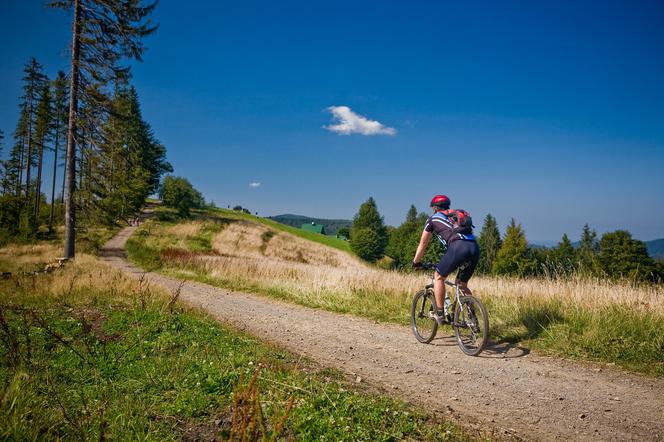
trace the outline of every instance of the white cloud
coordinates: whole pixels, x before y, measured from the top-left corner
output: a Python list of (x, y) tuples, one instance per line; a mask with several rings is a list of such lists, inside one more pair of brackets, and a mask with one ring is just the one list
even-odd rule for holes
[(251, 182), (250, 184), (249, 182), (249, 187), (253, 188), (257, 188), (261, 186), (261, 183), (259, 182)]
[(325, 129), (340, 135), (348, 135), (356, 133), (367, 136), (374, 135), (396, 135), (397, 130), (393, 128), (385, 126), (378, 121), (370, 120), (363, 116), (356, 114), (348, 106), (332, 106), (326, 109), (332, 113), (334, 125), (324, 126)]

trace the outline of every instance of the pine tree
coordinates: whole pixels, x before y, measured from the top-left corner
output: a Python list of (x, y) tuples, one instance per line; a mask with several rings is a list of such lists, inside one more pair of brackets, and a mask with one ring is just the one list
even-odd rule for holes
[(361, 205), (358, 213), (354, 218), (353, 224), (351, 228), (351, 249), (360, 257), (368, 261), (373, 262), (383, 256), (388, 239), (387, 230), (379, 213), (374, 199), (371, 196), (366, 202)]
[(502, 245), (500, 234), (496, 220), (491, 214), (487, 214), (484, 220), (483, 226), (478, 239), (478, 243), (480, 250), (480, 257), (477, 268), (478, 273), (484, 274), (488, 274), (492, 272), (493, 264)]
[[(66, 133), (68, 100), (67, 83), (66, 75), (63, 71), (59, 71), (56, 78), (53, 82), (54, 95), (53, 106), (53, 136), (54, 148), (52, 180), (51, 199), (51, 203), (49, 221), (49, 231), (53, 231), (55, 200), (55, 192), (57, 180), (57, 175), (58, 165), (60, 160), (58, 154)], [(63, 185), (62, 196), (64, 196), (64, 178)]]
[(417, 210), (415, 206), (411, 205), (407, 213), (405, 223), (412, 224), (416, 223), (417, 221)]
[(37, 176), (35, 186), (34, 210), (33, 214), (35, 224), (38, 225), (38, 220), (40, 212), (41, 191), (43, 162), (44, 149), (51, 138), (51, 134), (53, 115), (52, 103), (50, 91), (50, 84), (44, 81), (40, 95), (39, 102), (36, 114), (35, 129), (36, 146), (37, 154)]
[(493, 265), (493, 271), (495, 274), (502, 275), (523, 277), (533, 275), (536, 270), (536, 263), (528, 246), (525, 234), (521, 225), (516, 223), (515, 219), (511, 219), (506, 231), (502, 246), (499, 250)]
[(610, 278), (626, 278), (632, 281), (639, 282), (658, 282), (661, 276), (654, 260), (648, 255), (646, 245), (641, 241), (633, 239), (630, 233), (624, 230), (617, 230), (617, 231), (604, 234), (599, 243), (598, 263), (603, 273)]
[(563, 234), (562, 238), (558, 245), (549, 252), (548, 257), (550, 261), (549, 265), (553, 275), (558, 276), (566, 276), (572, 273), (576, 270), (577, 262), (578, 262), (576, 249), (573, 246), (567, 234)]
[(123, 85), (117, 85), (115, 94), (111, 102), (112, 111), (102, 128), (102, 142), (100, 146), (103, 179), (99, 180), (102, 185), (96, 189), (96, 196), (108, 217), (121, 219), (139, 210), (147, 196), (157, 190), (162, 175), (166, 172), (171, 172), (172, 168), (165, 158), (165, 147), (155, 139), (149, 125), (142, 118), (138, 96), (134, 88)]
[(19, 118), (16, 128), (13, 135), (15, 142), (10, 154), (10, 157), (7, 164), (7, 168), (6, 172), (8, 181), (12, 184), (14, 193), (17, 198), (21, 196), (22, 192), (23, 170), (23, 166), (28, 134), (28, 120), (27, 103), (22, 103), (20, 107)]
[(411, 264), (417, 245), (416, 242), (414, 250), (412, 246), (413, 238), (421, 229), (417, 222), (417, 211), (414, 205), (411, 205), (406, 215), (405, 221), (397, 228), (390, 232), (388, 242), (384, 253), (393, 259), (395, 268), (405, 268)]
[[(394, 267), (401, 269), (410, 269), (411, 264), (416, 252), (428, 215), (422, 213), (418, 214), (414, 205), (411, 205), (404, 222), (397, 228), (390, 232), (388, 244), (384, 253), (394, 259)], [(430, 242), (422, 261), (429, 262), (438, 261), (443, 252), (440, 242), (434, 239)]]
[[(120, 62), (124, 57), (140, 60), (144, 48), (140, 40), (155, 30), (146, 18), (156, 6), (156, 2), (146, 6), (141, 6), (139, 0), (62, 0), (51, 2), (52, 6), (73, 11), (72, 32), (70, 90), (70, 103), (67, 142), (67, 174), (65, 190), (65, 257), (70, 258), (74, 257), (75, 226), (75, 208), (74, 204), (76, 144), (80, 88), (97, 85), (105, 86), (112, 80), (128, 78), (129, 67), (120, 66)], [(91, 93), (90, 98), (96, 99)]]
[(579, 247), (577, 252), (579, 264), (579, 268), (582, 273), (589, 275), (598, 272), (597, 254), (599, 249), (597, 241), (597, 235), (595, 230), (591, 230), (588, 224), (586, 223), (583, 228)]
[(43, 66), (34, 58), (32, 57), (24, 69), (23, 86), (24, 95), (22, 97), (21, 109), (23, 114), (19, 121), (20, 133), (17, 129), (17, 133), (21, 138), (26, 150), (25, 155), (22, 159), (25, 163), (26, 174), (25, 172), (25, 187), (26, 205), (30, 205), (31, 181), (31, 171), (35, 161), (37, 146), (35, 132), (37, 108), (41, 92), (47, 79), (43, 72)]

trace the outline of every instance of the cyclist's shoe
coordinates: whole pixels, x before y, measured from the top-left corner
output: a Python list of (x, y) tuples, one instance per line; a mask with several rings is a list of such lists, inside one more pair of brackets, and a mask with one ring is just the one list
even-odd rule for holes
[(445, 314), (444, 311), (440, 310), (436, 310), (431, 312), (431, 317), (440, 325), (441, 325), (447, 322), (447, 319)]

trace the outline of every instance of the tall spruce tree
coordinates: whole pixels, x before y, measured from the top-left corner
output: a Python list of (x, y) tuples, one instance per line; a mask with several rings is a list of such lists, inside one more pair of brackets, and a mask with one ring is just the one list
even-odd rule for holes
[(478, 243), (480, 250), (480, 257), (477, 268), (479, 274), (489, 274), (492, 272), (493, 264), (502, 245), (502, 242), (496, 219), (491, 214), (487, 214), (484, 220), (483, 226), (478, 239)]
[(102, 162), (102, 174), (104, 178), (99, 182), (104, 184), (96, 189), (96, 196), (108, 217), (123, 219), (139, 209), (147, 196), (157, 190), (162, 174), (172, 171), (172, 167), (166, 160), (164, 146), (156, 140), (148, 123), (143, 120), (137, 93), (134, 88), (118, 84), (111, 104), (112, 110), (102, 129), (102, 143), (100, 147)]
[(553, 276), (567, 276), (574, 272), (577, 268), (578, 261), (576, 249), (573, 246), (567, 234), (563, 234), (561, 240), (555, 248), (551, 249), (548, 255), (550, 271)]
[(390, 232), (388, 242), (384, 253), (393, 259), (395, 268), (404, 268), (411, 264), (414, 254), (414, 249), (411, 254), (413, 236), (419, 231), (417, 221), (417, 211), (414, 205), (411, 205), (406, 215), (405, 221), (397, 228)]
[(599, 250), (599, 246), (597, 240), (597, 235), (595, 230), (591, 230), (588, 224), (586, 223), (583, 228), (581, 238), (577, 252), (580, 270), (583, 274), (590, 275), (598, 272), (599, 270), (597, 259), (597, 254)]
[(37, 142), (35, 134), (36, 116), (40, 95), (47, 80), (42, 66), (35, 58), (31, 58), (24, 68), (23, 87), (24, 94), (21, 98), (22, 102), (20, 106), (23, 114), (19, 121), (19, 126), (17, 129), (17, 136), (21, 138), (25, 151), (22, 160), (25, 164), (25, 204), (28, 208), (30, 204), (31, 185), (31, 170), (36, 161)]
[(361, 205), (358, 214), (355, 215), (351, 229), (351, 238), (350, 242), (351, 248), (358, 256), (372, 263), (383, 256), (388, 238), (387, 230), (379, 213), (374, 199), (371, 196), (366, 202)]
[(521, 225), (516, 223), (515, 219), (511, 219), (506, 231), (502, 246), (499, 250), (493, 265), (493, 272), (498, 275), (514, 276), (523, 277), (533, 275), (536, 270), (536, 263), (528, 246), (525, 234)]
[[(418, 246), (424, 226), (428, 217), (425, 213), (418, 214), (414, 205), (412, 205), (407, 213), (404, 223), (390, 233), (387, 247), (385, 253), (393, 259), (395, 267), (401, 269), (409, 269)], [(437, 261), (443, 252), (440, 242), (434, 239), (430, 243), (424, 256), (422, 261), (429, 262)]]
[[(60, 160), (59, 153), (60, 147), (66, 140), (67, 113), (68, 109), (68, 101), (67, 80), (66, 75), (63, 71), (59, 71), (53, 83), (54, 94), (53, 105), (53, 148), (54, 152), (53, 159), (52, 184), (51, 193), (51, 202), (49, 218), (49, 231), (53, 231), (54, 219), (54, 211), (56, 204), (56, 193), (57, 173)], [(64, 196), (64, 178), (63, 185), (62, 196)]]
[(129, 67), (120, 65), (122, 58), (133, 58), (140, 61), (144, 48), (141, 40), (156, 29), (147, 18), (156, 6), (156, 2), (143, 7), (138, 0), (64, 0), (51, 2), (52, 6), (72, 11), (72, 34), (70, 84), (70, 103), (67, 142), (67, 174), (65, 190), (65, 240), (64, 255), (68, 258), (74, 257), (75, 225), (75, 208), (74, 204), (76, 144), (80, 87), (86, 88), (92, 83), (104, 86), (117, 79), (128, 78)]
[(35, 224), (38, 227), (40, 210), (42, 178), (44, 151), (47, 147), (47, 143), (50, 142), (53, 116), (52, 102), (49, 83), (45, 81), (42, 86), (36, 115), (35, 128), (35, 132), (37, 156), (37, 174), (35, 188), (34, 208), (33, 215)]
[(28, 127), (28, 117), (27, 106), (25, 102), (20, 105), (19, 118), (13, 137), (15, 142), (10, 154), (7, 167), (8, 180), (11, 177), (10, 181), (13, 186), (14, 193), (17, 198), (21, 196), (22, 192), (23, 170), (23, 166), (27, 141)]

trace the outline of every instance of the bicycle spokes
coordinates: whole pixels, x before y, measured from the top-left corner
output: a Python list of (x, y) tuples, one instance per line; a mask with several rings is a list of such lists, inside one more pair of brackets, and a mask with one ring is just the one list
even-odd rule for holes
[(476, 355), (480, 353), (488, 340), (488, 316), (485, 309), (477, 298), (469, 296), (463, 298), (455, 313), (454, 326), (458, 344), (464, 353), (471, 355)]
[(422, 291), (417, 293), (413, 300), (411, 312), (411, 321), (413, 333), (419, 342), (428, 343), (434, 338), (437, 331), (438, 324), (432, 316), (433, 310), (433, 293), (429, 291)]

